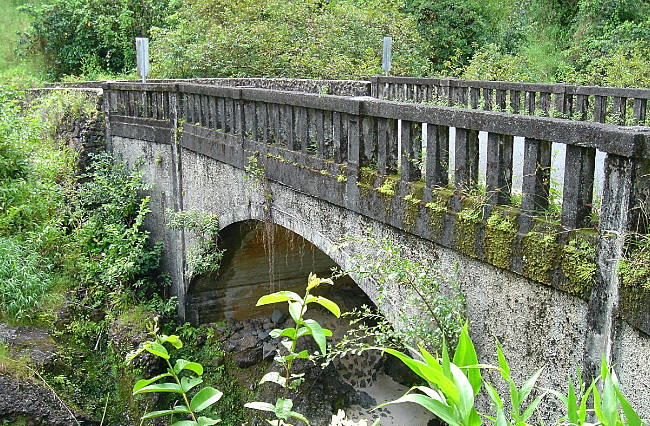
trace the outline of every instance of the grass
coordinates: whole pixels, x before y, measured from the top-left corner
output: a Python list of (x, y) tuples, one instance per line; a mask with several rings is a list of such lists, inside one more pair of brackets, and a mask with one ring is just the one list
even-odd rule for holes
[(37, 3), (38, 0), (2, 0), (0, 4), (0, 26), (3, 30), (0, 34), (0, 83), (13, 83), (17, 85), (27, 85), (31, 86), (36, 84), (45, 77), (45, 68), (43, 58), (38, 55), (25, 55), (17, 51), (20, 46), (20, 34), (26, 31), (30, 22), (29, 16), (19, 10), (20, 6)]

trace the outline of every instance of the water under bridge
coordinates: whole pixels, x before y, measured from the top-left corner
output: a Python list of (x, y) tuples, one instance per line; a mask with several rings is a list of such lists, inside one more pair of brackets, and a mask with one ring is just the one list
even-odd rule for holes
[[(212, 79), (188, 81), (118, 82), (102, 83), (107, 148), (133, 163), (142, 157), (144, 177), (152, 183), (150, 222), (152, 237), (165, 243), (164, 267), (171, 274), (181, 317), (198, 322), (249, 314), (257, 297), (268, 292), (268, 265), (253, 223), (275, 224), (272, 234), (296, 234), (318, 253), (302, 266), (275, 267), (275, 278), (289, 287), (301, 283), (309, 270), (327, 271), (333, 264), (350, 269), (356, 253), (372, 254), (360, 239), (341, 246), (341, 239), (366, 232), (397, 244), (409, 258), (433, 260), (458, 281), (467, 298), (467, 315), (480, 358), (494, 362), (494, 336), (498, 336), (516, 369), (528, 374), (546, 363), (541, 385), (560, 388), (577, 363), (594, 370), (603, 352), (616, 367), (619, 378), (643, 417), (650, 417), (650, 292), (619, 285), (617, 266), (623, 254), (626, 233), (648, 231), (644, 214), (650, 191), (650, 132), (646, 110), (650, 90), (439, 79), (377, 77), (368, 82), (273, 79)], [(185, 274), (188, 249), (197, 241), (188, 233), (166, 227), (166, 210), (195, 210), (216, 214), (228, 249), (220, 285), (205, 277), (189, 281)], [(405, 289), (389, 286), (382, 291), (373, 280), (359, 280), (358, 285), (375, 304), (385, 292), (380, 308), (388, 318), (395, 318), (409, 298)], [(297, 250), (289, 239), (276, 245), (276, 257), (293, 256)], [(579, 241), (594, 249), (592, 258), (576, 256), (570, 241)], [(591, 262), (593, 275), (578, 274), (579, 262)]]

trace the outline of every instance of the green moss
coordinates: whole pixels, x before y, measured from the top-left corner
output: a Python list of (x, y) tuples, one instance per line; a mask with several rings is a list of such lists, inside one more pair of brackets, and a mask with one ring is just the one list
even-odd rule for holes
[(595, 281), (596, 267), (596, 247), (591, 243), (582, 237), (577, 236), (562, 247), (562, 271), (566, 279), (564, 283), (564, 290), (571, 294), (586, 297), (589, 293)]
[(551, 285), (551, 279), (550, 275), (551, 271), (555, 269), (558, 263), (560, 250), (556, 242), (556, 235), (531, 231), (522, 240), (523, 270), (524, 276), (533, 280)]
[(618, 271), (620, 278), (621, 285), (624, 287), (643, 289), (650, 292), (650, 237), (646, 235), (639, 240), (628, 242), (627, 251), (624, 258), (619, 262)]
[(484, 245), (485, 255), (485, 260), (493, 265), (506, 269), (509, 269), (511, 265), (513, 244), (517, 233), (515, 221), (514, 217), (504, 217), (500, 214), (496, 212), (491, 215), (486, 224), (485, 231)]
[(404, 229), (408, 231), (414, 227), (422, 200), (424, 187), (424, 183), (418, 182), (409, 184), (409, 193), (403, 198), (406, 203), (404, 203), (403, 218)]
[(444, 219), (448, 209), (448, 203), (450, 198), (453, 194), (453, 192), (449, 190), (441, 188), (432, 189), (432, 198), (433, 200), (425, 205), (429, 216), (429, 225), (432, 232), (432, 236), (436, 239), (441, 238), (444, 230)]
[(370, 190), (374, 189), (374, 184), (377, 177), (377, 170), (372, 169), (367, 167), (363, 167), (359, 169), (359, 176), (357, 182), (357, 186), (360, 188), (362, 197), (367, 198)]

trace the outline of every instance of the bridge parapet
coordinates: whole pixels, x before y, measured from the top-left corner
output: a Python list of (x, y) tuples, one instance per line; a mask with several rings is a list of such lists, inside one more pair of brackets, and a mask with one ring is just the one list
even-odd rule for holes
[[(546, 284), (581, 295), (589, 300), (588, 339), (592, 339), (587, 365), (594, 369), (599, 365), (601, 352), (609, 352), (614, 318), (618, 313), (648, 334), (650, 326), (649, 294), (619, 295), (617, 269), (627, 230), (639, 230), (645, 225), (640, 208), (648, 199), (649, 129), (552, 117), (515, 114), (505, 111), (466, 109), (422, 103), (402, 102), (366, 97), (348, 97), (290, 92), (244, 87), (228, 87), (183, 83), (109, 83), (104, 86), (105, 107), (108, 114), (107, 137), (116, 136), (168, 144), (207, 156), (244, 170), (251, 156), (258, 156), (269, 179), (292, 188)], [(568, 254), (563, 248), (577, 232), (597, 242), (595, 285), (591, 288), (572, 288), (571, 271), (563, 267)], [(559, 223), (544, 221), (544, 211), (549, 205), (551, 144), (566, 144), (564, 187)], [(481, 81), (483, 93), (499, 92), (497, 104), (503, 105), (504, 91), (528, 91), (528, 105), (541, 105), (543, 112), (553, 99), (535, 93), (549, 93), (558, 98), (568, 90), (552, 92), (550, 86), (515, 84), (509, 89)], [(592, 203), (596, 149), (606, 153), (603, 195), (597, 236), (588, 230), (594, 210)], [(513, 170), (513, 137), (524, 137), (524, 163), (521, 207), (511, 206)], [(488, 132), (485, 200), (477, 202), (471, 195), (478, 184), (480, 132)], [(474, 85), (450, 85), (454, 93), (450, 99), (463, 99), (468, 92), (473, 105), (477, 97)], [(455, 128), (454, 168), (450, 169), (450, 127)], [(489, 224), (494, 215), (499, 223), (510, 221), (510, 229)], [(645, 105), (644, 93), (635, 94), (641, 105)], [(390, 83), (407, 85), (406, 80)]]
[(441, 104), (483, 110), (507, 111), (514, 114), (553, 116), (576, 120), (615, 124), (643, 125), (647, 124), (647, 103), (650, 96), (650, 89), (583, 86), (559, 83), (551, 84), (490, 81), (443, 78), (390, 77), (379, 76), (371, 79), (372, 96), (382, 99)]

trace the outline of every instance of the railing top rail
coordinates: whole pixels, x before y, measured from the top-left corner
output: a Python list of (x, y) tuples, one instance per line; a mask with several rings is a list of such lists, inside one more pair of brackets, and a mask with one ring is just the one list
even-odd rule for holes
[(551, 93), (558, 93), (592, 95), (611, 96), (629, 98), (650, 99), (650, 89), (638, 88), (624, 88), (593, 86), (583, 86), (564, 83), (538, 83), (518, 82), (478, 80), (474, 80), (451, 78), (429, 78), (389, 76), (377, 76), (371, 78), (371, 82), (384, 83), (430, 85), (456, 87), (472, 87), (490, 89), (529, 91)]

